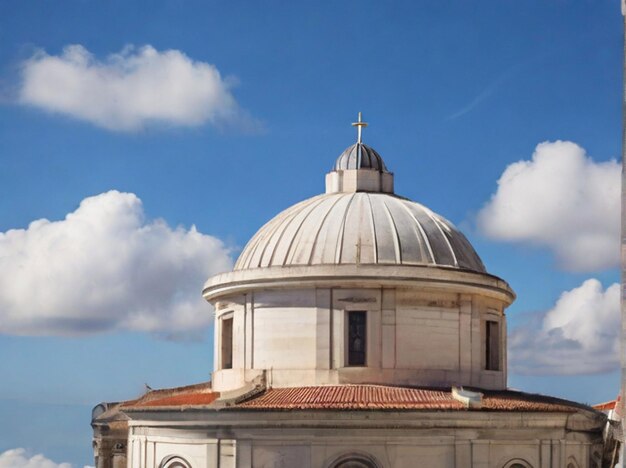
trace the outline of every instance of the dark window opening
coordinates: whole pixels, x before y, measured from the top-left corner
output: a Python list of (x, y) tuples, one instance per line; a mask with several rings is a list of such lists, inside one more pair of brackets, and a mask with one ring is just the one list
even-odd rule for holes
[(355, 460), (347, 460), (339, 463), (335, 468), (374, 468), (373, 464), (365, 460), (357, 459), (353, 459)]
[(348, 313), (348, 366), (366, 366), (366, 331), (366, 312), (362, 311), (352, 311)]
[(495, 321), (486, 321), (486, 370), (500, 370), (500, 342), (499, 323)]
[(222, 322), (221, 337), (221, 369), (232, 369), (233, 365), (232, 359), (233, 351), (233, 318), (229, 318), (221, 321)]
[(332, 464), (332, 468), (376, 468), (380, 465), (374, 461), (370, 456), (359, 454), (349, 454), (341, 457)]

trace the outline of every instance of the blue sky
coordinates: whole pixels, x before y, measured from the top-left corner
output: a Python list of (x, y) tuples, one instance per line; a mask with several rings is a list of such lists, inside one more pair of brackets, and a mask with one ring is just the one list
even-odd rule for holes
[(613, 398), (618, 392), (615, 289), (610, 286), (618, 281), (618, 164), (609, 162), (620, 157), (622, 19), (617, 1), (550, 1), (290, 2), (179, 2), (5, 2), (0, 5), (0, 319), (0, 420), (0, 453), (16, 447), (79, 467), (91, 463), (89, 411), (96, 403), (136, 396), (146, 383), (156, 388), (208, 380), (213, 362), (209, 307), (198, 312), (200, 286), (207, 275), (228, 267), (256, 229), (285, 207), (323, 191), (323, 178), (337, 156), (356, 139), (351, 123), (359, 110), (370, 124), (363, 134), (395, 174), (396, 192), (424, 204), (457, 224), (473, 243), (490, 272), (508, 280), (519, 296), (508, 312), (512, 387), (593, 403)]

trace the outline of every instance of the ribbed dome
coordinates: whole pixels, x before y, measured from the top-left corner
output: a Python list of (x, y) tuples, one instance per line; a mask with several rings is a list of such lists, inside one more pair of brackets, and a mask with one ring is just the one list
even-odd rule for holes
[(391, 194), (356, 192), (352, 193), (329, 193), (310, 198), (291, 207), (279, 214), (261, 228), (245, 247), (235, 265), (235, 270), (240, 270), (274, 266), (346, 264), (436, 265), (485, 272), (484, 265), (466, 238), (448, 221), (418, 203)]
[(388, 172), (388, 171), (381, 156), (372, 148), (362, 143), (355, 143), (346, 149), (337, 159), (334, 166), (334, 170), (371, 169), (376, 170), (379, 172)]

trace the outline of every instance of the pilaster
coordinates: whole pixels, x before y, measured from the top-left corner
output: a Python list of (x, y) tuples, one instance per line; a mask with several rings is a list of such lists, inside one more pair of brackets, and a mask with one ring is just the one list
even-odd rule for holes
[(462, 383), (466, 383), (470, 382), (472, 371), (472, 296), (467, 294), (459, 294), (459, 375)]
[(381, 307), (381, 362), (382, 368), (395, 368), (396, 364), (396, 290), (387, 288), (382, 290)]
[(331, 340), (331, 289), (316, 289), (316, 330), (315, 341), (316, 345), (315, 356), (317, 369), (329, 369), (331, 365), (331, 350), (329, 345)]

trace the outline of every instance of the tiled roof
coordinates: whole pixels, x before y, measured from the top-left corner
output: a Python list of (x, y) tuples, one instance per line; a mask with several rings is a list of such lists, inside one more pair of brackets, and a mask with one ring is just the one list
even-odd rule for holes
[(127, 401), (121, 404), (121, 409), (130, 408), (155, 407), (195, 406), (201, 406), (210, 404), (219, 397), (219, 393), (212, 391), (210, 382), (168, 389), (152, 390), (138, 399)]
[[(465, 404), (455, 399), (450, 388), (439, 389), (362, 384), (351, 384), (284, 388), (270, 388), (242, 402), (231, 402), (221, 408), (225, 409), (268, 410), (410, 410), (452, 411), (467, 410)], [(480, 410), (485, 411), (550, 412), (565, 412), (572, 413), (581, 410), (594, 410), (589, 407), (576, 403), (551, 397), (508, 390), (499, 391), (477, 390), (483, 395)], [(211, 383), (206, 383), (169, 389), (150, 391), (138, 399), (121, 403), (120, 409), (162, 408), (166, 409), (191, 406), (211, 406), (219, 398), (220, 394), (211, 390)]]
[(219, 393), (215, 392), (205, 392), (203, 393), (187, 393), (165, 397), (157, 399), (139, 402), (135, 403), (130, 406), (139, 407), (151, 407), (174, 406), (201, 406), (210, 404), (219, 397)]
[(614, 409), (616, 405), (618, 400), (612, 400), (610, 401), (593, 405), (593, 408), (597, 410), (603, 411), (607, 411), (612, 410)]
[(509, 390), (503, 391), (483, 391), (484, 395), (482, 402), (482, 410), (503, 411), (538, 412), (576, 412), (582, 410), (593, 411), (593, 409), (583, 404), (548, 396), (536, 394), (532, 394)]
[(238, 405), (242, 408), (267, 409), (433, 409), (437, 410), (450, 409), (463, 409), (465, 405), (452, 398), (450, 391), (371, 385), (341, 385), (335, 386), (300, 387), (290, 388), (271, 388), (260, 396)]
[[(374, 385), (342, 385), (336, 386), (301, 387), (291, 388), (271, 388), (258, 397), (237, 405), (238, 408), (265, 410), (334, 410), (357, 410), (364, 409), (387, 410), (465, 410), (466, 406), (454, 398), (450, 390), (401, 387)], [(483, 395), (481, 410), (536, 412), (575, 412), (581, 409), (590, 409), (576, 403), (549, 397), (513, 391), (481, 391)]]

